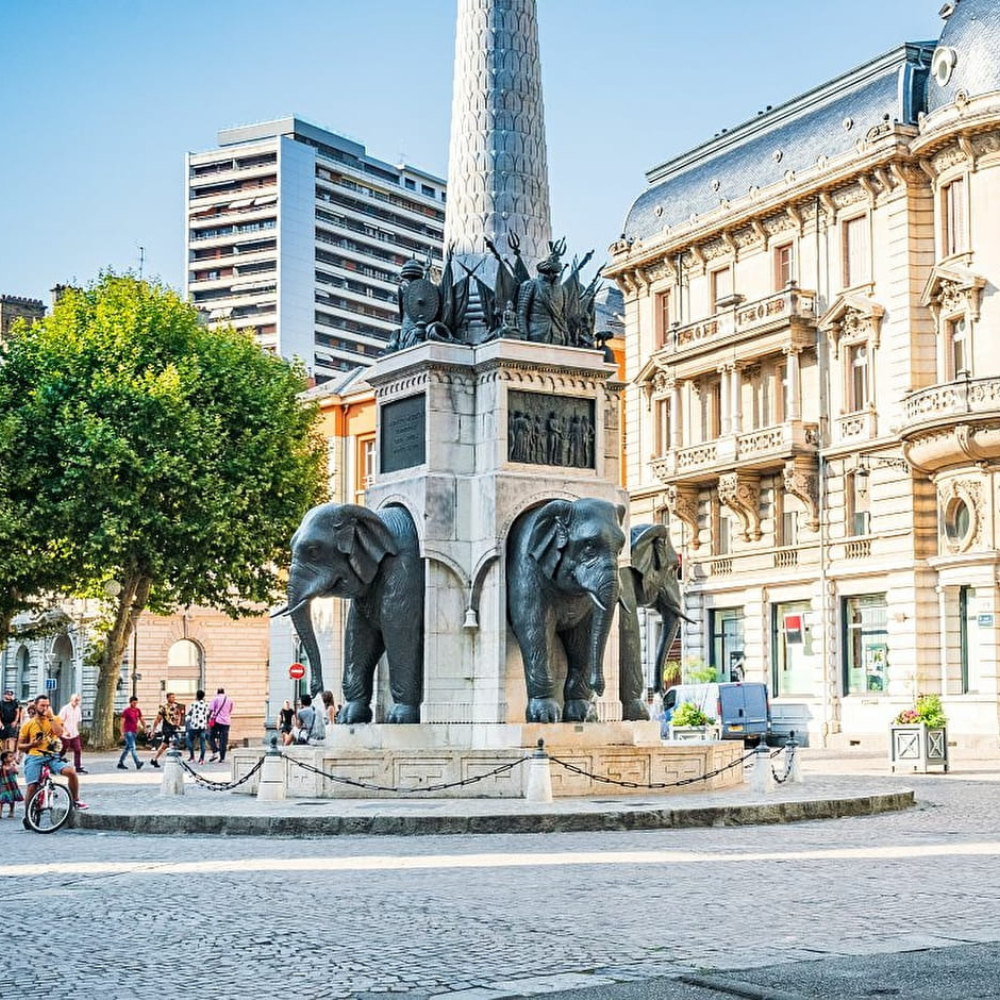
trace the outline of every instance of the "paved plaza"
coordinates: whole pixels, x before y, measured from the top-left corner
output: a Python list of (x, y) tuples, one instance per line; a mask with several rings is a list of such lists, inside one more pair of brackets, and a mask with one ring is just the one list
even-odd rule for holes
[[(886, 789), (915, 787), (919, 805), (901, 812), (811, 823), (655, 831), (474, 836), (290, 838), (126, 835), (75, 830), (40, 838), (7, 819), (0, 821), (0, 905), (15, 934), (0, 976), (0, 998), (37, 996), (56, 970), (66, 970), (77, 998), (132, 998), (150, 989), (163, 993), (166, 964), (172, 997), (363, 997), (383, 993), (474, 1000), (546, 994), (613, 997), (727, 995), (703, 984), (779, 980), (755, 996), (805, 996), (801, 964), (854, 958), (871, 964), (893, 954), (1000, 942), (1000, 760), (957, 761), (949, 776), (889, 776), (882, 758), (805, 752), (806, 783), (857, 782)], [(928, 986), (906, 996), (945, 996)], [(794, 990), (776, 993), (785, 973)], [(35, 927), (29, 948), (22, 947), (27, 926)]]

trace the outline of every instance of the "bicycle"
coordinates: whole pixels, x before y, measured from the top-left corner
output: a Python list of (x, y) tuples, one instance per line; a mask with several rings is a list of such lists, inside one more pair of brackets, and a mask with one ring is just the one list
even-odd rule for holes
[(25, 821), (28, 827), (35, 832), (45, 834), (54, 832), (60, 829), (67, 823), (75, 808), (75, 804), (67, 788), (55, 781), (49, 766), (49, 761), (63, 759), (56, 753), (47, 753), (42, 765), (37, 788), (25, 806)]

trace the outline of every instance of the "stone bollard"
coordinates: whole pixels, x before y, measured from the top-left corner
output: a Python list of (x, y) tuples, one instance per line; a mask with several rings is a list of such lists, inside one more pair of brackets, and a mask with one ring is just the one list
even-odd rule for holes
[(164, 796), (171, 796), (184, 795), (185, 791), (184, 784), (184, 770), (182, 764), (182, 753), (175, 745), (165, 754), (165, 762), (161, 782), (160, 794)]
[(526, 801), (540, 803), (551, 803), (553, 799), (549, 758), (544, 749), (544, 740), (539, 739), (536, 749), (528, 763), (528, 773), (524, 797)]
[(286, 799), (285, 772), (283, 757), (277, 746), (277, 736), (271, 736), (270, 745), (265, 755), (260, 773), (257, 794), (257, 798), (262, 801), (280, 801)]
[(786, 756), (786, 783), (798, 784), (803, 783), (803, 778), (797, 753), (797, 745), (794, 739), (794, 732), (791, 732), (785, 746)]
[(751, 777), (751, 790), (756, 793), (767, 793), (773, 791), (774, 785), (774, 779), (768, 749), (765, 740), (762, 736), (757, 747)]

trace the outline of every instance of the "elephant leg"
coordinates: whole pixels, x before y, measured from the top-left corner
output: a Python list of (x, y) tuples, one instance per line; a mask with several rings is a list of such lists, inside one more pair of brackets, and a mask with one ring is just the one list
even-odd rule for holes
[(622, 707), (622, 719), (628, 721), (645, 721), (650, 718), (643, 697), (644, 681), (636, 597), (631, 572), (627, 569), (622, 571), (621, 577), (622, 605), (619, 609), (619, 697)]
[[(554, 619), (550, 620), (551, 614), (544, 616), (540, 613), (530, 616), (526, 622), (522, 617), (514, 626), (514, 631), (519, 643), (525, 676), (528, 699), (526, 718), (528, 722), (547, 723), (560, 721), (561, 709), (555, 697), (555, 686), (550, 665), (555, 639)], [(537, 604), (539, 597), (534, 593), (530, 599)]]
[(387, 717), (387, 723), (418, 723), (420, 719), (420, 703), (423, 693), (423, 646), (422, 623), (418, 618), (417, 628), (408, 628), (404, 625), (391, 627), (384, 637), (388, 661), (390, 690), (394, 703)]
[(564, 688), (563, 722), (577, 722), (598, 721), (597, 713), (593, 698), (593, 692), (587, 680), (590, 675), (588, 657), (590, 646), (590, 617), (581, 623), (558, 634), (566, 651), (567, 675)]
[(345, 639), (345, 662), (343, 688), (345, 702), (337, 716), (338, 723), (366, 723), (372, 721), (371, 700), (372, 702), (374, 671), (385, 648), (382, 634), (360, 615), (352, 602), (348, 617)]

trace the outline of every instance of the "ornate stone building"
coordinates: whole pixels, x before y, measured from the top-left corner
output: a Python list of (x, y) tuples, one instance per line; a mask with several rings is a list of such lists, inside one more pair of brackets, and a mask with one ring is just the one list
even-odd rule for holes
[(635, 521), (666, 519), (682, 559), (690, 623), (683, 634), (684, 652), (709, 662), (725, 680), (732, 671), (769, 684), (777, 727), (807, 733), (812, 744), (884, 743), (890, 719), (920, 693), (941, 693), (950, 719), (949, 738), (995, 746), (998, 738), (998, 557), (1000, 482), (1000, 243), (994, 226), (1000, 195), (1000, 8), (990, 0), (956, 0), (945, 5), (940, 40), (905, 44), (648, 172), (649, 187), (632, 204), (609, 271), (626, 294), (628, 473)]

